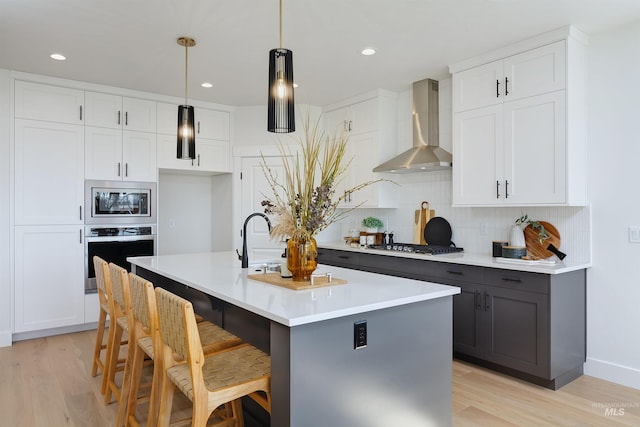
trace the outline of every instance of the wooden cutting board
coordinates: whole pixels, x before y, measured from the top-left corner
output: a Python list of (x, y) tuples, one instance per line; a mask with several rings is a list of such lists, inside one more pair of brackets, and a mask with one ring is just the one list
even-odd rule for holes
[(549, 244), (553, 244), (559, 250), (561, 241), (559, 231), (551, 224), (544, 221), (538, 221), (544, 228), (549, 236), (549, 238), (540, 243), (538, 235), (538, 231), (534, 229), (529, 225), (524, 229), (525, 241), (528, 256), (537, 259), (546, 259), (554, 255), (554, 254), (546, 249)]
[(326, 278), (318, 278), (314, 280), (314, 285), (311, 285), (310, 281), (294, 281), (291, 279), (282, 278), (279, 273), (267, 273), (265, 274), (262, 273), (258, 274), (253, 274), (246, 276), (250, 279), (255, 280), (290, 289), (295, 290), (316, 289), (322, 287), (345, 284), (348, 282), (344, 279), (332, 278), (332, 282), (328, 282)]

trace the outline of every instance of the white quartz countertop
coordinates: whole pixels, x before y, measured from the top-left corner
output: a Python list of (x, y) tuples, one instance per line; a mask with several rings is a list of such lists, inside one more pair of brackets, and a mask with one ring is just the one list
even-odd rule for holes
[[(334, 278), (344, 279), (348, 283), (312, 289), (296, 291), (254, 280), (248, 279), (247, 275), (257, 273), (252, 269), (243, 269), (235, 253), (231, 252), (206, 253), (126, 258), (133, 264), (176, 281), (271, 320), (291, 327), (356, 314), (454, 295), (461, 291), (458, 287), (364, 272), (336, 267), (319, 265), (316, 273), (331, 272)], [(249, 259), (250, 263), (260, 261)]]
[(575, 263), (568, 257), (563, 261), (559, 261), (555, 256), (551, 258), (551, 261), (555, 260), (558, 262), (553, 263), (519, 260), (514, 260), (494, 258), (488, 254), (477, 254), (464, 252), (458, 253), (437, 255), (421, 254), (356, 247), (351, 247), (342, 242), (337, 243), (318, 243), (318, 248), (334, 249), (354, 252), (417, 259), (422, 259), (435, 262), (442, 262), (510, 270), (548, 274), (559, 274), (592, 267), (590, 263)]

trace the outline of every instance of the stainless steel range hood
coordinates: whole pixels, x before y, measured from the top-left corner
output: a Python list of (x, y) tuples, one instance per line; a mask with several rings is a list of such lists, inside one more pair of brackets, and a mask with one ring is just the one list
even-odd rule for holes
[(374, 172), (388, 172), (399, 173), (422, 172), (450, 169), (452, 165), (452, 155), (438, 146), (439, 130), (438, 82), (431, 79), (425, 79), (413, 83), (413, 147), (387, 161), (373, 169)]

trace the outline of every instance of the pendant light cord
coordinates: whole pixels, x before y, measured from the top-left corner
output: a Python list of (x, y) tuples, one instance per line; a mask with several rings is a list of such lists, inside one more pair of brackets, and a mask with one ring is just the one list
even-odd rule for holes
[(187, 82), (188, 76), (188, 47), (189, 46), (185, 45), (185, 105), (188, 105), (187, 101), (188, 95), (187, 97), (188, 91), (188, 86)]
[(282, 0), (279, 0), (279, 27), (280, 45), (280, 49), (282, 49)]

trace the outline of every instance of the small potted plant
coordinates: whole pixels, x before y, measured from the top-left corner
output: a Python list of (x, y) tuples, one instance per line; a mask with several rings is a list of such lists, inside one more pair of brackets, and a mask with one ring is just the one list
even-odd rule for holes
[(362, 220), (362, 226), (367, 230), (365, 231), (369, 234), (374, 234), (378, 232), (380, 228), (384, 226), (381, 220), (375, 217), (367, 217)]

